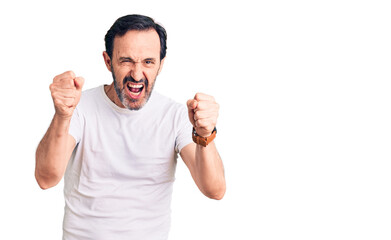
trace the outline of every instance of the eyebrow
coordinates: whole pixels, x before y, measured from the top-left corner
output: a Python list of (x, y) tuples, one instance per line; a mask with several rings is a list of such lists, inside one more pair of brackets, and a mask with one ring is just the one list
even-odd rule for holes
[[(127, 60), (133, 62), (135, 62), (132, 58), (128, 57), (120, 57), (119, 59), (120, 61)], [(156, 61), (156, 58), (146, 58), (142, 60), (145, 61), (147, 60), (150, 61)]]

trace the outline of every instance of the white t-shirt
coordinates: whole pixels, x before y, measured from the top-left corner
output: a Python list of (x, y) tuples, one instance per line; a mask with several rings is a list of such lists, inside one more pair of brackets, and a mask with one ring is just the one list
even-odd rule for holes
[(120, 108), (111, 101), (104, 92), (104, 85), (83, 92), (81, 99), (73, 114), (69, 132), (75, 139), (77, 143), (76, 147), (68, 164), (64, 179), (65, 210), (63, 226), (63, 240), (119, 240), (123, 239), (130, 240), (134, 239), (153, 240), (167, 239), (170, 226), (170, 208), (172, 191), (175, 174), (177, 155), (183, 147), (192, 142), (191, 133), (192, 128), (185, 105), (181, 105), (166, 97), (154, 92), (144, 107), (137, 111)]

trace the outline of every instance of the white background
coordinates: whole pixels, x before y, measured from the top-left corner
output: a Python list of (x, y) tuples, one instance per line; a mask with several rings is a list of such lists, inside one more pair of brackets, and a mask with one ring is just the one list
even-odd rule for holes
[(70, 69), (86, 79), (85, 89), (111, 83), (111, 76), (103, 64), (104, 34), (118, 17), (132, 13), (149, 15), (164, 25), (168, 33), (168, 48), (166, 62), (155, 89), (183, 104), (198, 91), (214, 95), (221, 106), (216, 143), (226, 166), (227, 192), (223, 201), (208, 200), (198, 191), (182, 161), (178, 163), (172, 206), (172, 226), (170, 236), (171, 240), (210, 239), (391, 239), (391, 155), (390, 151), (391, 137), (390, 89), (391, 85), (391, 9), (387, 1), (211, 1), (63, 1), (27, 1), (2, 1), (0, 8), (1, 127), (0, 210), (0, 239), (61, 239), (64, 201), (62, 190), (63, 183), (46, 191), (40, 189), (34, 180), (35, 149), (47, 128), (54, 111), (48, 87), (54, 76)]

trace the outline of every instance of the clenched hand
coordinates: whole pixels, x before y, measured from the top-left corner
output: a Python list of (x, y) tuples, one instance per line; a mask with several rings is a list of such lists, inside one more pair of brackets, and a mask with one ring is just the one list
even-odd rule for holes
[(201, 137), (206, 137), (210, 136), (213, 130), (216, 125), (219, 113), (219, 104), (215, 101), (214, 97), (201, 93), (197, 93), (194, 98), (187, 101), (188, 112), (189, 114), (189, 119), (194, 127), (198, 135), (203, 136)]

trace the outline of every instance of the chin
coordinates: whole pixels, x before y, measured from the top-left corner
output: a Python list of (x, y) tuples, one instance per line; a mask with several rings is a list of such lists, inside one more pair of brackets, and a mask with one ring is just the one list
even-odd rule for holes
[(127, 95), (124, 90), (122, 93), (122, 98), (123, 100), (121, 101), (125, 108), (126, 108), (133, 111), (141, 110), (140, 109), (145, 106), (149, 99), (151, 94), (147, 94), (147, 95), (142, 97), (138, 99), (133, 99), (128, 96)]
[(143, 99), (138, 100), (136, 101), (127, 99), (122, 103), (127, 109), (131, 110), (136, 111), (141, 109), (146, 104), (147, 100)]
[(134, 94), (132, 98), (132, 93), (128, 90), (128, 85), (123, 86), (123, 88), (119, 89), (115, 81), (114, 82), (114, 87), (118, 97), (120, 101), (124, 107), (130, 110), (140, 110), (148, 102), (151, 95), (154, 87), (154, 83), (150, 86), (142, 90), (139, 97), (135, 96)]

